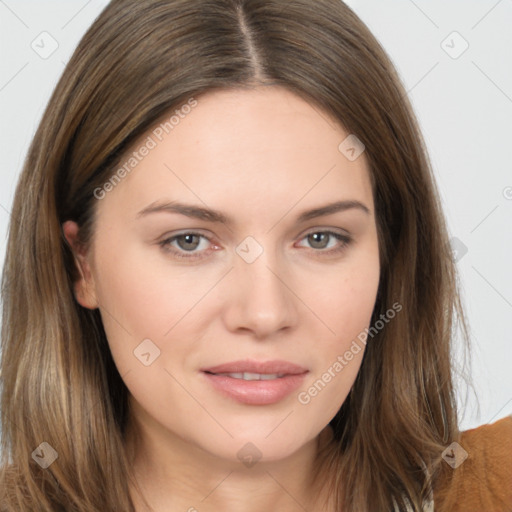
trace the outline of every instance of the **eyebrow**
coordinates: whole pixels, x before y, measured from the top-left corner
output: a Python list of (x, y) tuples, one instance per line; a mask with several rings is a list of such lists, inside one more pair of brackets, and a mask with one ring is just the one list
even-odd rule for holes
[[(137, 213), (136, 218), (144, 217), (152, 213), (159, 213), (163, 212), (180, 214), (192, 218), (217, 223), (222, 223), (228, 225), (233, 225), (233, 220), (223, 213), (217, 210), (181, 203), (176, 201), (162, 202), (155, 201)], [(344, 200), (331, 203), (302, 212), (296, 219), (296, 223), (301, 223), (311, 219), (323, 216), (353, 209), (359, 210), (367, 214), (371, 214), (369, 208), (361, 202), (356, 200)]]

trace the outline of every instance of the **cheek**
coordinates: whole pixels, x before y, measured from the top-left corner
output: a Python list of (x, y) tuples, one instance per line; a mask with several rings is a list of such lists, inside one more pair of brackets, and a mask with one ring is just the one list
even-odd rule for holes
[(136, 246), (122, 248), (122, 258), (116, 257), (114, 248), (116, 244), (112, 240), (102, 246), (102, 251), (97, 256), (97, 261), (101, 262), (96, 269), (96, 289), (103, 323), (110, 347), (121, 374), (134, 366), (134, 351), (145, 338), (151, 340), (161, 349), (163, 340), (170, 337), (174, 327), (205, 294), (211, 284), (194, 279), (186, 268), (172, 270), (161, 255), (157, 258), (152, 256), (158, 255), (157, 249), (150, 252)]
[[(326, 388), (318, 402), (323, 402), (324, 406), (332, 404), (334, 413), (348, 393), (357, 375), (364, 354), (367, 328), (369, 328), (377, 294), (380, 274), (378, 252), (375, 244), (369, 244), (367, 250), (362, 249), (356, 253), (341, 266), (333, 267), (332, 273), (327, 273), (315, 281), (315, 286), (309, 295), (311, 308), (322, 322), (315, 322), (317, 334), (322, 328), (321, 342), (315, 345), (319, 363), (309, 384), (316, 382), (317, 393)], [(315, 389), (311, 389), (312, 396), (316, 396)]]
[(369, 325), (375, 302), (378, 287), (379, 275), (378, 263), (371, 257), (364, 265), (358, 264), (345, 273), (337, 273), (324, 288), (328, 293), (321, 294), (319, 288), (314, 295), (315, 300), (312, 308), (329, 328), (329, 331), (320, 323), (316, 330), (318, 334), (322, 328), (321, 342), (315, 344), (315, 371), (301, 389), (296, 399), (306, 415), (314, 418), (319, 429), (333, 418), (345, 400), (352, 387), (360, 368), (365, 350), (365, 333)]
[(377, 294), (380, 274), (378, 255), (377, 250), (370, 249), (366, 252), (362, 251), (341, 266), (333, 267), (332, 273), (326, 273), (315, 281), (315, 287), (309, 296), (311, 300), (311, 308), (324, 322), (329, 329), (325, 338), (332, 341), (326, 345), (328, 349), (342, 350), (348, 344), (362, 331), (368, 327), (374, 307)]

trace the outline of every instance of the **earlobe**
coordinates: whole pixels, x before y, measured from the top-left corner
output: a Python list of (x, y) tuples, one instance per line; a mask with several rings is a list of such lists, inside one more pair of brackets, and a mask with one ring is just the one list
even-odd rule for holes
[(76, 222), (68, 220), (62, 224), (62, 228), (64, 236), (74, 256), (75, 263), (79, 271), (80, 275), (79, 279), (74, 284), (75, 297), (78, 303), (84, 307), (90, 309), (96, 309), (98, 304), (94, 282), (92, 275), (91, 270), (86, 251), (79, 243), (78, 238), (78, 234), (79, 228)]

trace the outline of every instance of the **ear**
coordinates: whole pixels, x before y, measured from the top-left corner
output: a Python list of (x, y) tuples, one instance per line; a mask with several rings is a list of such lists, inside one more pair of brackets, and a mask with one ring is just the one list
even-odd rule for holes
[(89, 261), (87, 253), (84, 247), (79, 244), (78, 239), (79, 228), (76, 222), (68, 220), (62, 224), (63, 233), (73, 253), (76, 265), (80, 273), (80, 278), (74, 284), (74, 291), (77, 302), (84, 307), (90, 309), (96, 309), (98, 305), (97, 295)]

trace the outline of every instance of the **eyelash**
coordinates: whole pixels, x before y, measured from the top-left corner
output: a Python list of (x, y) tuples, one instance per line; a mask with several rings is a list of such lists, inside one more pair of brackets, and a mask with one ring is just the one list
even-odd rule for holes
[[(198, 236), (207, 240), (211, 243), (211, 239), (200, 233), (190, 231), (175, 235), (158, 243), (158, 245), (162, 247), (164, 251), (171, 253), (179, 259), (200, 260), (206, 257), (205, 255), (197, 255), (201, 253), (188, 253), (191, 255), (184, 255), (185, 251), (171, 248), (170, 244), (179, 238), (188, 235)], [(332, 248), (328, 250), (322, 249), (314, 250), (316, 249), (312, 248), (313, 251), (322, 255), (331, 255), (336, 254), (344, 250), (352, 242), (352, 238), (350, 236), (328, 230), (311, 231), (303, 236), (302, 240), (313, 234), (324, 234), (332, 236), (341, 242), (341, 245), (333, 249)]]

